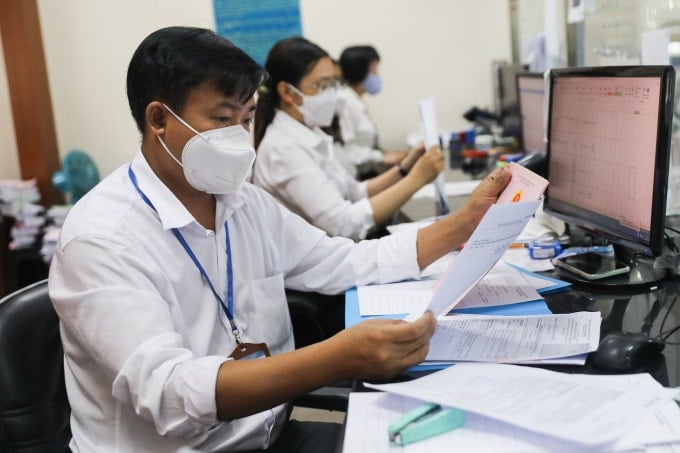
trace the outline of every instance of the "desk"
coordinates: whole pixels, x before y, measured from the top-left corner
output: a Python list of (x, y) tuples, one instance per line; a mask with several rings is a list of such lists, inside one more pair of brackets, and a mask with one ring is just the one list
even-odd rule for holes
[[(658, 335), (663, 324), (663, 330), (668, 331), (680, 323), (680, 278), (667, 278), (653, 290), (617, 291), (575, 286), (563, 291), (545, 295), (546, 302), (551, 311), (556, 314), (580, 311), (598, 311), (602, 314), (601, 337), (615, 331), (644, 332), (653, 336)], [(649, 363), (641, 371), (647, 371), (664, 386), (680, 386), (680, 345), (668, 344), (663, 351), (663, 357)], [(606, 373), (593, 368), (587, 360), (586, 366), (544, 366), (557, 371), (587, 373)], [(407, 372), (397, 379), (409, 379), (420, 376), (423, 372)], [(676, 332), (667, 339), (672, 343), (680, 343), (680, 333)]]
[[(548, 295), (544, 298), (553, 313), (567, 313), (577, 311), (600, 311), (602, 315), (601, 337), (613, 331), (643, 332), (654, 336), (658, 335), (662, 327), (665, 332), (680, 324), (680, 280), (676, 278), (666, 278), (656, 289), (631, 292), (608, 290), (595, 290), (588, 288), (574, 287), (567, 291)], [(680, 385), (680, 344), (667, 344), (663, 352), (663, 357), (658, 360), (648, 363), (642, 371), (647, 371), (663, 385), (672, 387)], [(593, 368), (587, 361), (585, 367), (551, 367), (555, 370), (594, 373), (603, 373)], [(671, 343), (680, 343), (680, 334), (676, 332), (667, 339)]]
[[(668, 331), (680, 322), (680, 278), (667, 278), (655, 288), (635, 291), (598, 290), (576, 286), (560, 292), (545, 295), (546, 303), (553, 313), (567, 313), (579, 311), (598, 311), (602, 314), (601, 337), (613, 331), (644, 332), (656, 337), (661, 329)], [(680, 345), (668, 344), (660, 357), (648, 363), (640, 372), (647, 372), (663, 385), (673, 387), (680, 386)], [(542, 366), (555, 371), (566, 372), (602, 374), (607, 373), (593, 368), (587, 360), (585, 366)], [(394, 381), (408, 380), (421, 376), (426, 372), (408, 372), (396, 377)], [(360, 381), (354, 383), (352, 391), (358, 392), (367, 390)], [(680, 334), (676, 332), (667, 339), (672, 343), (680, 343)], [(341, 444), (344, 440), (344, 433)]]

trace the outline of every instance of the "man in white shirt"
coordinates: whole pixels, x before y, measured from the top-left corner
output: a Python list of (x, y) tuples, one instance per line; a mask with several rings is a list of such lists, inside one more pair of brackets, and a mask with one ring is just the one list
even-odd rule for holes
[(204, 450), (329, 451), (339, 432), (321, 425), (287, 422), (286, 402), (314, 389), (343, 379), (388, 378), (424, 359), (435, 324), (430, 312), (414, 323), (394, 320), (374, 320), (346, 329), (328, 340), (295, 350), (284, 288), (335, 293), (355, 285), (387, 282), (418, 276), (420, 269), (465, 241), (510, 177), (500, 170), (485, 180), (460, 212), (414, 234), (358, 243), (342, 238), (331, 238), (284, 208), (259, 188), (243, 182), (255, 155), (247, 135), (255, 106), (253, 95), (265, 72), (242, 51), (210, 30), (172, 26), (152, 33), (140, 45), (130, 61), (127, 79), (128, 101), (142, 137), (141, 149), (130, 163), (114, 171), (74, 206), (64, 225), (51, 268), (49, 282), (50, 296), (60, 317), (74, 451), (149, 451)]

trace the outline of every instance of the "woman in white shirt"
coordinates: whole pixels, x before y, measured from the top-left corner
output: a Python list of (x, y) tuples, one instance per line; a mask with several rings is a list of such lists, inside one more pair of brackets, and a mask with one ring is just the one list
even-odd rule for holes
[(414, 149), (397, 165), (380, 175), (360, 183), (342, 167), (334, 157), (332, 138), (319, 128), (330, 125), (337, 105), (337, 81), (332, 61), (327, 52), (303, 38), (295, 37), (279, 41), (270, 51), (265, 66), (271, 78), (260, 91), (255, 119), (255, 145), (258, 151), (252, 181), (272, 194), (290, 209), (333, 236), (343, 236), (358, 240), (365, 238), (373, 227), (385, 224), (416, 191), (432, 180), (443, 170), (444, 162), (442, 154), (434, 148), (426, 152), (422, 149)]
[(376, 125), (370, 117), (367, 106), (363, 98), (364, 94), (374, 95), (379, 93), (382, 87), (382, 80), (378, 72), (380, 57), (375, 47), (364, 45), (348, 47), (341, 54), (339, 64), (343, 78), (347, 85), (343, 87), (337, 92), (344, 106), (339, 112), (339, 123), (343, 144), (342, 148), (356, 167), (360, 175), (382, 170), (396, 164), (406, 155), (406, 151), (385, 151), (380, 149)]

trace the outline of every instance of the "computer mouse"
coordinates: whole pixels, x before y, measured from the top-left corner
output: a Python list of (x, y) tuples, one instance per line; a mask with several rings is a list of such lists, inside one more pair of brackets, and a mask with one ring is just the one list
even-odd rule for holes
[(592, 363), (595, 367), (603, 370), (616, 371), (631, 371), (640, 369), (644, 364), (658, 357), (658, 355), (664, 348), (664, 343), (658, 340), (653, 339), (644, 334), (639, 333), (613, 332), (604, 337), (601, 341), (598, 348), (593, 354), (591, 358)]

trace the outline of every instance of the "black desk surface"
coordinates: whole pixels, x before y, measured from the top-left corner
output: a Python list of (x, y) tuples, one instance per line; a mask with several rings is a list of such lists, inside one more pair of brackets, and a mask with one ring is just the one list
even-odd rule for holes
[[(680, 324), (680, 276), (666, 278), (655, 287), (632, 290), (597, 289), (575, 285), (567, 290), (545, 295), (546, 302), (553, 313), (569, 313), (579, 311), (598, 311), (602, 314), (601, 337), (615, 331), (634, 332), (642, 332), (652, 337), (656, 337), (662, 332), (668, 332)], [(676, 331), (668, 337), (663, 353), (647, 363), (642, 368), (630, 372), (648, 372), (664, 386), (676, 387), (680, 385), (680, 332)], [(575, 373), (612, 374), (613, 372), (599, 370), (591, 365), (589, 358), (584, 366), (560, 365), (549, 366), (541, 365), (541, 367), (557, 371)], [(407, 372), (390, 381), (408, 380), (419, 377), (430, 372)], [(353, 391), (365, 391), (366, 389), (358, 380), (354, 385)]]
[[(668, 277), (653, 288), (633, 290), (617, 289), (596, 289), (574, 285), (570, 290), (545, 296), (547, 304), (553, 313), (566, 313), (578, 311), (598, 311), (602, 314), (601, 337), (615, 331), (634, 332), (642, 332), (654, 338), (664, 332), (669, 332), (680, 323), (680, 277)], [(674, 387), (680, 385), (680, 334), (676, 331), (668, 337), (663, 356), (651, 361), (638, 371), (648, 372), (664, 385)], [(588, 361), (584, 367), (550, 367), (556, 370), (571, 372), (604, 373), (594, 368)]]

